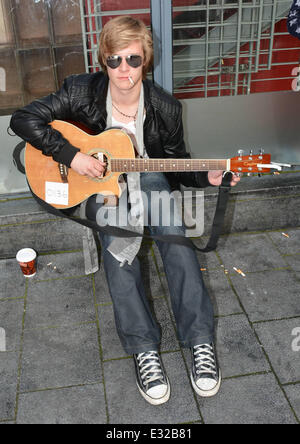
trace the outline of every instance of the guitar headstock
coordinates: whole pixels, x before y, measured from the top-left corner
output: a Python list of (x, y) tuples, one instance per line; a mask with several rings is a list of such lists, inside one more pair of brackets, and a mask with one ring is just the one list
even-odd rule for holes
[(244, 155), (244, 151), (240, 150), (239, 155), (231, 159), (230, 160), (230, 171), (237, 173), (262, 173), (269, 172), (273, 168), (277, 169), (275, 163), (273, 166), (271, 163), (271, 154), (264, 154), (262, 149), (259, 154), (254, 154), (250, 151), (249, 155)]

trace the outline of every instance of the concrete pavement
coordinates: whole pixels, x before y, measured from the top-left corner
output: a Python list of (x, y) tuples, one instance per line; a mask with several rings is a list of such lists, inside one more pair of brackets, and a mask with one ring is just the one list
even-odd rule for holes
[[(210, 399), (201, 399), (193, 392), (189, 378), (190, 366), (190, 352), (179, 348), (163, 266), (155, 243), (144, 242), (140, 255), (142, 262), (145, 286), (162, 330), (162, 358), (171, 383), (171, 398), (167, 404), (155, 407), (147, 404), (136, 388), (133, 360), (121, 348), (114, 324), (112, 304), (101, 264), (99, 272), (85, 276), (80, 228), (72, 222), (66, 222), (40, 212), (31, 197), (20, 197), (2, 200), (0, 207), (0, 229), (1, 245), (0, 280), (0, 423), (5, 424), (182, 424), (246, 424), (259, 423), (300, 424), (300, 225), (290, 224), (252, 231), (239, 229), (222, 236), (217, 251), (207, 254), (198, 253), (204, 279), (215, 308), (217, 349), (224, 382), (218, 395)], [(38, 251), (38, 272), (34, 278), (25, 281), (14, 258), (17, 249), (25, 243)], [(294, 207), (290, 209), (295, 218), (299, 212), (299, 195), (293, 190)], [(205, 245), (207, 237), (195, 240), (200, 245)], [(258, 209), (264, 204), (251, 196)], [(237, 195), (240, 205), (246, 205), (245, 200)], [(235, 220), (242, 226), (241, 215)], [(22, 211), (15, 206), (22, 201)], [(280, 204), (286, 202), (286, 194)]]

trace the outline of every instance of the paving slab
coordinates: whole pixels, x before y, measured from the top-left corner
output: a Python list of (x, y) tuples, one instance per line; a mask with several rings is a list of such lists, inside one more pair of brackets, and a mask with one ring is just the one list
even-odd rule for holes
[(29, 282), (33, 281), (34, 282), (43, 280), (56, 279), (65, 278), (63, 277), (81, 276), (85, 275), (85, 270), (83, 252), (81, 251), (76, 251), (72, 252), (63, 252), (63, 254), (56, 254), (38, 255), (37, 260), (37, 275), (31, 280)]
[(284, 258), (288, 264), (291, 268), (293, 270), (297, 272), (299, 272), (300, 270), (300, 253), (293, 255), (288, 255), (284, 256)]
[(5, 345), (4, 350), (1, 346), (2, 351), (16, 351), (20, 349), (22, 330), (23, 325), (24, 303), (24, 299), (10, 299), (6, 300), (0, 300), (0, 328), (5, 331)]
[(38, 390), (48, 388), (64, 387), (88, 383), (102, 382), (102, 374), (100, 362), (98, 337), (96, 323), (83, 325), (33, 330), (26, 330), (24, 333), (23, 350), (21, 366), (20, 392)]
[(218, 356), (224, 377), (228, 377), (264, 371), (270, 370), (270, 368), (262, 349), (256, 338), (255, 333), (248, 321), (245, 315), (235, 315), (237, 316), (220, 317), (216, 323), (216, 339)]
[[(300, 229), (291, 229), (287, 228), (279, 231), (269, 232), (268, 235), (273, 242), (277, 249), (283, 254), (291, 254), (300, 253)], [(288, 234), (288, 237), (284, 236)]]
[(45, 390), (29, 393), (24, 393), (20, 394), (16, 424), (102, 424), (107, 422), (106, 411), (103, 383), (76, 387), (62, 388), (54, 390)]
[(226, 268), (221, 268), (218, 270), (211, 270), (207, 269), (202, 272), (204, 282), (214, 306), (214, 310), (215, 316), (221, 316), (240, 313), (242, 312), (241, 306), (228, 278), (229, 277), (225, 274)]
[(255, 330), (268, 356), (272, 366), (281, 383), (300, 382), (300, 318), (295, 318), (293, 319), (282, 319), (282, 320), (259, 323), (254, 325)]
[(0, 420), (9, 420), (14, 419), (15, 415), (16, 403), (17, 387), (18, 377), (19, 357), (19, 353), (15, 352), (0, 352)]
[(27, 298), (25, 329), (33, 329), (45, 327), (67, 325), (78, 323), (91, 322), (96, 322), (96, 316), (94, 304), (93, 287), (91, 276), (85, 276), (78, 278), (43, 281), (31, 282), (28, 289)]
[(266, 233), (254, 234), (246, 233), (248, 234), (244, 234), (225, 236), (221, 237), (218, 246), (217, 251), (222, 261), (226, 268), (232, 271), (234, 267), (242, 270), (244, 273), (249, 272), (268, 270), (275, 268), (286, 267), (286, 263), (279, 252), (277, 252)]
[(284, 391), (286, 394), (294, 411), (298, 418), (300, 417), (300, 383), (296, 384), (293, 384), (285, 386), (284, 387)]
[(279, 319), (285, 317), (289, 317), (300, 316), (300, 306), (299, 302), (300, 286), (300, 281), (293, 270), (285, 269), (287, 270), (274, 270), (257, 273), (248, 273), (245, 278), (237, 274), (230, 277), (234, 288), (239, 298), (251, 321), (255, 321), (273, 319)]
[(1, 278), (0, 295), (0, 299), (10, 299), (20, 297), (24, 297), (25, 293), (26, 281), (16, 260), (14, 259), (7, 259), (5, 260), (0, 260), (0, 274)]
[(199, 401), (201, 411), (206, 424), (297, 424), (297, 420), (283, 392), (278, 385), (273, 373), (266, 374), (245, 376), (245, 377), (229, 379), (223, 381), (222, 387), (219, 393), (216, 397)]

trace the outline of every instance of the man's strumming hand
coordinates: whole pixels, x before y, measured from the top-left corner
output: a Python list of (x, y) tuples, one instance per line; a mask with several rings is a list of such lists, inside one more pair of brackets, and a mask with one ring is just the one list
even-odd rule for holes
[(102, 162), (91, 156), (78, 152), (73, 159), (70, 166), (76, 172), (81, 175), (85, 175), (89, 177), (94, 178), (101, 176), (105, 170), (106, 164)]

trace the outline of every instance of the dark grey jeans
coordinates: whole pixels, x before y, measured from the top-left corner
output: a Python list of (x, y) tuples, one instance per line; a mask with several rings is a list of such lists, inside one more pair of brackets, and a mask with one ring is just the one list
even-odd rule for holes
[[(188, 247), (169, 242), (156, 241), (161, 255), (168, 283), (173, 313), (176, 321), (178, 339), (181, 347), (191, 347), (198, 344), (214, 342), (214, 316), (211, 301), (204, 285), (199, 263), (195, 251)], [(132, 264), (121, 267), (119, 262), (106, 250), (113, 238), (106, 235), (100, 234), (104, 266), (109, 288), (113, 303), (116, 327), (120, 340), (125, 351), (129, 354), (139, 353), (151, 350), (159, 350), (161, 337), (160, 329), (152, 314), (143, 284), (139, 259), (136, 257)], [(152, 190), (160, 191), (165, 190), (170, 191), (169, 183), (163, 173), (141, 173), (141, 188), (149, 197)], [(148, 226), (151, 234), (162, 235), (174, 234), (179, 235), (184, 235), (185, 231), (184, 227), (170, 226), (160, 226)], [(91, 197), (87, 206), (87, 217), (96, 220), (97, 205), (95, 199)], [(151, 205), (147, 205), (150, 212)]]

